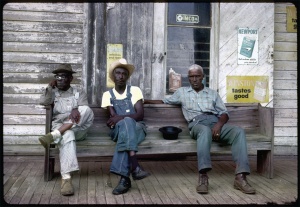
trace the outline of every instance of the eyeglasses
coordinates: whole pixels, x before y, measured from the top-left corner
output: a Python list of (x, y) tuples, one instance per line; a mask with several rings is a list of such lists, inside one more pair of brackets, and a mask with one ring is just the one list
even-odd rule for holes
[(56, 75), (53, 77), (57, 80), (63, 80), (69, 77), (70, 76), (62, 75)]

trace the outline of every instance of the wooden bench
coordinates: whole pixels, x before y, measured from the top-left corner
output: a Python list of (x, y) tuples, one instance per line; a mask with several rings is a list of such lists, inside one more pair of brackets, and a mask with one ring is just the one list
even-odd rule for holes
[[(138, 155), (161, 154), (170, 154), (174, 153), (191, 154), (196, 155), (196, 141), (190, 137), (186, 121), (179, 106), (163, 104), (144, 104), (144, 120), (146, 123), (148, 132), (145, 140), (139, 146), (139, 150)], [(262, 107), (260, 104), (226, 104), (230, 117), (229, 123), (243, 127), (246, 132), (248, 151), (248, 155), (257, 155), (257, 172), (269, 178), (273, 178), (273, 145), (274, 141), (273, 130), (274, 126), (273, 115), (273, 108)], [(112, 156), (115, 148), (115, 144), (108, 135), (109, 129), (106, 125), (108, 117), (107, 111), (97, 106), (90, 106), (93, 111), (95, 116), (93, 125), (89, 130), (88, 135), (86, 140), (77, 142), (77, 153), (78, 157)], [(50, 148), (45, 150), (44, 180), (47, 181), (52, 179), (54, 172), (54, 167), (55, 159), (58, 155), (59, 151), (55, 144), (51, 144)], [(165, 140), (159, 130), (160, 127), (170, 125), (183, 129), (176, 140)], [(219, 143), (213, 142), (211, 149), (211, 154), (231, 154), (230, 146), (223, 146)], [(50, 132), (51, 127), (52, 107), (46, 105), (46, 133)]]

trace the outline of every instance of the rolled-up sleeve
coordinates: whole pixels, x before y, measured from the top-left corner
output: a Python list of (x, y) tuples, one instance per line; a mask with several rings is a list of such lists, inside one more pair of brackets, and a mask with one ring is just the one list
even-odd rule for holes
[(162, 100), (165, 104), (169, 104), (180, 105), (181, 103), (181, 94), (180, 89), (182, 88), (179, 88), (179, 89), (175, 91), (173, 95)]
[(225, 113), (228, 115), (229, 118), (229, 114), (226, 107), (219, 94), (217, 93), (214, 95), (216, 96), (216, 100), (214, 101), (216, 101), (215, 108), (218, 113), (218, 117)]

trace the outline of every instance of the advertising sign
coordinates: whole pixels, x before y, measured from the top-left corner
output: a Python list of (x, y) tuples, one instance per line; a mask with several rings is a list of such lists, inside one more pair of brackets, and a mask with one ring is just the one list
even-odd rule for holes
[(114, 87), (114, 83), (109, 77), (109, 73), (108, 75), (109, 69), (110, 64), (116, 60), (123, 58), (123, 45), (121, 44), (107, 44), (107, 76), (107, 87), (112, 88)]
[(227, 102), (230, 103), (268, 103), (269, 101), (269, 76), (227, 76), (226, 84), (227, 94)]
[(238, 64), (258, 64), (258, 30), (256, 29), (243, 28), (239, 28), (238, 31)]
[(297, 11), (295, 6), (288, 6), (286, 7), (287, 15), (287, 32), (297, 32)]

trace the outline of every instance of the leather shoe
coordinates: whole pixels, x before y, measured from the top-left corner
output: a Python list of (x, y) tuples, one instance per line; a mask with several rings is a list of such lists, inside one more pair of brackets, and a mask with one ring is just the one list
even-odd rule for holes
[(114, 195), (117, 195), (125, 193), (129, 190), (130, 187), (131, 189), (131, 182), (130, 178), (126, 177), (124, 177), (122, 176), (118, 184), (114, 189), (112, 192)]
[(199, 174), (199, 176), (198, 185), (196, 189), (197, 193), (203, 194), (207, 194), (208, 192), (208, 178), (207, 174)]
[(49, 133), (41, 137), (39, 137), (39, 139), (40, 143), (45, 147), (43, 148), (47, 148), (54, 140), (53, 137), (51, 133)]
[(69, 179), (62, 179), (61, 188), (61, 194), (65, 196), (72, 195), (74, 194), (74, 189), (72, 183), (71, 178)]
[(255, 194), (256, 192), (254, 188), (247, 182), (246, 175), (244, 174), (238, 174), (235, 179), (234, 182), (234, 188), (242, 191), (243, 193), (248, 194)]
[(132, 176), (133, 180), (140, 180), (150, 175), (151, 174), (147, 172), (142, 169), (141, 167), (137, 166), (135, 170), (132, 171)]

